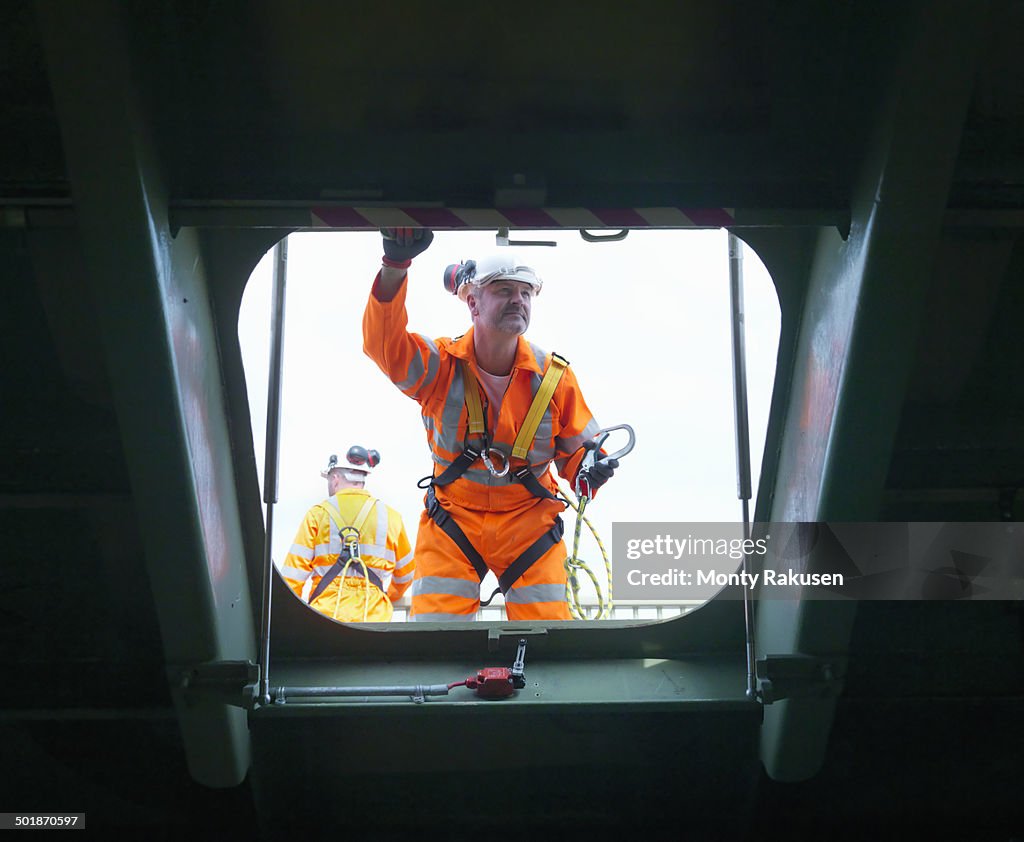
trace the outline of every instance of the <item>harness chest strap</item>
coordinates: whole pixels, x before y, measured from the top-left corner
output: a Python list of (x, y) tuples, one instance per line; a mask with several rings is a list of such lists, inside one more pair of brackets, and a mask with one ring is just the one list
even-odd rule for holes
[[(342, 538), (342, 546), (337, 560), (322, 578), (309, 597), (309, 603), (313, 602), (329, 585), (340, 573), (350, 558), (348, 546)], [(361, 536), (363, 526), (378, 501), (374, 497), (368, 497), (351, 525)], [(383, 592), (383, 582), (379, 575), (357, 558), (352, 562), (361, 568), (372, 583)], [(340, 501), (338, 515), (329, 503), (324, 506), (328, 513), (330, 519), (338, 529), (340, 534), (343, 528), (350, 525), (340, 521)], [(378, 544), (382, 536), (377, 536)]]
[(531, 444), (545, 412), (550, 403), (556, 388), (568, 364), (567, 360), (552, 352), (551, 361), (546, 370), (539, 388), (532, 402), (522, 426), (513, 444), (511, 456), (515, 458), (526, 459)]
[[(537, 392), (534, 396), (523, 423), (513, 444), (510, 456), (520, 459), (526, 459), (540, 423), (551, 401), (558, 384), (569, 362), (556, 353), (552, 353), (550, 363), (547, 367)], [(484, 435), (486, 428), (477, 380), (469, 364), (464, 360), (459, 360), (465, 388), (465, 403), (469, 422), (468, 431), (470, 435)]]
[[(514, 443), (511, 455), (525, 460), (540, 423), (569, 361), (552, 352), (551, 360)], [(463, 379), (468, 420), (468, 436), (485, 437), (486, 428), (477, 380), (471, 368), (465, 360), (460, 360), (460, 368)], [(439, 486), (447, 485), (462, 476), (481, 455), (481, 451), (466, 442), (463, 450), (442, 473), (431, 479), (431, 484)], [(511, 473), (536, 496), (547, 499), (557, 499), (540, 484), (526, 464)]]
[(465, 360), (459, 360), (464, 384), (465, 402), (469, 423), (468, 433), (472, 436), (481, 436), (485, 434), (486, 428), (479, 391), (478, 382), (472, 369)]
[[(541, 383), (528, 411), (525, 420), (513, 444), (511, 456), (525, 461), (542, 419), (550, 404), (556, 388), (568, 364), (567, 360), (553, 352)], [(538, 480), (527, 463), (512, 472), (516, 479), (528, 489), (535, 496), (547, 499), (557, 499)]]

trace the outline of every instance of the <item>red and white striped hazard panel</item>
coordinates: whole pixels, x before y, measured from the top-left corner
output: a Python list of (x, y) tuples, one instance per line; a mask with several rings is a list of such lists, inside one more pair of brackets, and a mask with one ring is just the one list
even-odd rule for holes
[(715, 228), (731, 226), (735, 223), (735, 209), (666, 207), (644, 208), (550, 208), (542, 209), (526, 208), (482, 209), (476, 208), (323, 206), (311, 208), (312, 228), (361, 229), (373, 230), (383, 227), (427, 227), (440, 230), (509, 228), (543, 229), (584, 228)]

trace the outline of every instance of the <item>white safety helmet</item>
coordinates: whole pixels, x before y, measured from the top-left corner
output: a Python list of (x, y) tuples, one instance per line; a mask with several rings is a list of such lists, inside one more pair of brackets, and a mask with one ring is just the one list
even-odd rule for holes
[(343, 477), (351, 482), (361, 482), (366, 480), (368, 476), (380, 462), (380, 455), (377, 450), (367, 449), (359, 445), (353, 445), (339, 462), (338, 455), (332, 454), (329, 458), (327, 466), (321, 473), (321, 477), (327, 479), (333, 469), (341, 469)]
[(535, 296), (541, 291), (543, 281), (536, 271), (519, 260), (514, 253), (503, 252), (476, 261), (474, 269), (468, 266), (469, 261), (463, 264), (466, 270), (463, 274), (457, 292), (459, 298), (465, 301), (472, 287), (480, 288), (494, 281), (501, 280), (510, 280), (531, 284)]

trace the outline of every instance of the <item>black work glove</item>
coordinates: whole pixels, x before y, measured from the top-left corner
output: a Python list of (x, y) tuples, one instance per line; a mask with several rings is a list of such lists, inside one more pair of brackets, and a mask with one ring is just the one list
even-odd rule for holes
[[(619, 465), (618, 460), (606, 457), (597, 460), (592, 467), (587, 470), (581, 470), (580, 475), (589, 481), (590, 486), (592, 490), (596, 490), (608, 481), (613, 475), (614, 471)], [(582, 446), (587, 450), (592, 450), (597, 444), (592, 441), (588, 441)]]
[(408, 268), (412, 259), (427, 249), (432, 241), (434, 233), (428, 228), (419, 228), (402, 227), (398, 228), (384, 228), (380, 229), (383, 238), (384, 264), (396, 268)]

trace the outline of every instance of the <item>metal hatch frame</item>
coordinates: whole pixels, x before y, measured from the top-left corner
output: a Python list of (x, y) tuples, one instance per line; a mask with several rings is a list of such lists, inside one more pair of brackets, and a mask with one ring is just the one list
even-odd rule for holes
[[(99, 1), (86, 16), (68, 16), (56, 2), (37, 2), (36, 11), (61, 128), (88, 279), (96, 306), (133, 489), (140, 502), (138, 514), (169, 679), (193, 778), (214, 787), (241, 782), (252, 764), (253, 736), (282, 719), (270, 708), (250, 714), (221, 700), (190, 697), (184, 677), (203, 664), (256, 660), (253, 559), (260, 557), (258, 494), (235, 325), (241, 288), (259, 257), (295, 224), (272, 202), (272, 227), (199, 227), (198, 208), (172, 202), (135, 86), (117, 4)], [(765, 261), (779, 289), (783, 328), (768, 440), (780, 446), (766, 461), (755, 520), (870, 520), (877, 511), (928, 282), (918, 255), (933, 251), (942, 223), (963, 118), (969, 101), (983, 19), (965, 6), (921, 17), (892, 69), (890, 99), (877, 118), (876, 139), (853, 190), (848, 237), (820, 211), (810, 213), (810, 227), (748, 228), (738, 211), (732, 224)], [(640, 716), (650, 707), (672, 711), (732, 711), (755, 733), (763, 709), (745, 697), (741, 603), (717, 600), (680, 620), (625, 629), (553, 628), (535, 631), (545, 640), (537, 669), (553, 670), (546, 682), (563, 681), (561, 698), (538, 698), (522, 708), (614, 709)], [(491, 648), (491, 629), (413, 629), (384, 634), (346, 628), (327, 646), (311, 625), (309, 638), (283, 637), (279, 645), (295, 647), (295, 673), (325, 668), (379, 673), (394, 668), (397, 644), (408, 662), (426, 670), (432, 657), (455, 671)], [(764, 708), (760, 755), (771, 777), (784, 781), (813, 776), (822, 760), (835, 707), (835, 694), (823, 697), (793, 698)], [(843, 657), (857, 606), (774, 602), (762, 604), (756, 620), (759, 654)], [(424, 706), (444, 734), (456, 733), (466, 709), (446, 702)], [(361, 712), (379, 720), (394, 713), (393, 706), (362, 705)], [(318, 659), (296, 647), (323, 646)], [(146, 383), (147, 401), (138, 400), (139, 383)]]

